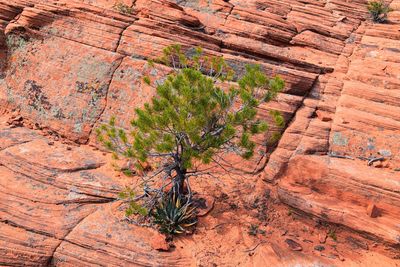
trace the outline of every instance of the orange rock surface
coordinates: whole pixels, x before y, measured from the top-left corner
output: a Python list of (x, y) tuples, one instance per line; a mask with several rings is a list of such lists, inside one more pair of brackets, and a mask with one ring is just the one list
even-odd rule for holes
[[(112, 0), (0, 0), (0, 265), (17, 266), (339, 266), (400, 266), (400, 0), (392, 0), (388, 24), (374, 24), (369, 20), (365, 0)], [(188, 54), (194, 46), (202, 46), (207, 55), (221, 55), (239, 75), (248, 63), (258, 63), (268, 75), (280, 75), (286, 82), (286, 89), (272, 102), (260, 108), (260, 116), (267, 117), (269, 109), (280, 111), (286, 120), (286, 129), (271, 129), (283, 133), (280, 141), (272, 148), (265, 148), (266, 136), (260, 136), (257, 157), (248, 163), (227, 154), (231, 172), (218, 170), (221, 180), (200, 177), (192, 184), (197, 193), (213, 196), (214, 208), (201, 218), (195, 234), (174, 239), (174, 247), (165, 252), (169, 245), (154, 230), (135, 226), (124, 219), (122, 207), (117, 195), (127, 185), (136, 181), (116, 171), (111, 156), (100, 151), (93, 130), (115, 114), (120, 127), (128, 127), (133, 111), (154, 96), (154, 87), (143, 83), (143, 76), (149, 76), (152, 82), (161, 81), (171, 69), (158, 64), (154, 69), (148, 66), (147, 59), (159, 56), (164, 46), (181, 43)], [(262, 232), (254, 236), (248, 234), (249, 225), (257, 225)], [(117, 12), (117, 2), (129, 7), (129, 14)]]

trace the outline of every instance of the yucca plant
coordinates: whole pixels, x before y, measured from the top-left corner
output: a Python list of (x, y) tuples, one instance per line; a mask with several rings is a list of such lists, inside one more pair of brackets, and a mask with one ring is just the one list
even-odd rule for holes
[(182, 199), (174, 194), (167, 194), (159, 203), (156, 207), (152, 215), (153, 215), (155, 224), (159, 225), (159, 232), (170, 235), (185, 233), (189, 227), (194, 226), (197, 222), (197, 218), (196, 214), (195, 209), (191, 201)]
[(367, 7), (373, 21), (378, 23), (382, 23), (386, 21), (388, 13), (392, 11), (388, 4), (387, 4), (382, 0), (378, 1), (372, 1), (368, 2), (368, 7)]

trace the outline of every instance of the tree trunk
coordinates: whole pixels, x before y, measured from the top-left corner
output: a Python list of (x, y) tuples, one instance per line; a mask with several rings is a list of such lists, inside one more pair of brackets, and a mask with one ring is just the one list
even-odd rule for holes
[(178, 193), (179, 196), (183, 196), (184, 194), (184, 189), (186, 174), (187, 170), (185, 169), (180, 169), (178, 168), (176, 169), (177, 175), (175, 178), (174, 186), (175, 188), (175, 192)]

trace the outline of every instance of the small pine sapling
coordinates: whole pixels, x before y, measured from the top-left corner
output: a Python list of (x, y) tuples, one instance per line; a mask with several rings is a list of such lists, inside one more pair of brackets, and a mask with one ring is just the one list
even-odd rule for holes
[(389, 7), (389, 4), (386, 3), (382, 0), (378, 0), (380, 1), (372, 1), (368, 2), (368, 4), (367, 8), (370, 14), (373, 21), (377, 23), (384, 23), (387, 19), (388, 13), (394, 10)]
[[(200, 48), (195, 49), (190, 57), (186, 56), (178, 44), (164, 48), (163, 57), (149, 62), (153, 67), (156, 62), (170, 66), (174, 70), (164, 81), (156, 86), (156, 96), (142, 107), (135, 109), (135, 117), (131, 122), (132, 130), (128, 133), (124, 130), (116, 127), (115, 118), (111, 119), (108, 125), (102, 125), (97, 131), (98, 139), (112, 152), (136, 161), (136, 167), (141, 168), (146, 164), (151, 164), (154, 168), (142, 178), (144, 194), (138, 197), (142, 200), (142, 206), (161, 228), (164, 232), (173, 233), (184, 232), (180, 226), (194, 223), (191, 212), (187, 217), (179, 212), (187, 212), (188, 208), (183, 210), (175, 205), (177, 200), (182, 207), (191, 207), (193, 195), (188, 178), (211, 173), (199, 169), (198, 167), (219, 161), (218, 153), (233, 152), (246, 159), (253, 157), (256, 145), (252, 136), (268, 131), (269, 125), (257, 114), (259, 105), (273, 100), (284, 87), (284, 81), (278, 77), (268, 78), (258, 65), (247, 66), (245, 74), (235, 83), (231, 82), (235, 74), (222, 57), (206, 57)], [(278, 126), (284, 126), (284, 120), (278, 111), (269, 113)], [(229, 84), (229, 88), (225, 89), (220, 88), (221, 83)], [(146, 76), (143, 80), (149, 85), (150, 79)], [(180, 218), (184, 218), (184, 223), (180, 224)], [(172, 213), (179, 216), (170, 216)], [(280, 138), (276, 135), (272, 138)], [(188, 217), (190, 222), (185, 221)]]

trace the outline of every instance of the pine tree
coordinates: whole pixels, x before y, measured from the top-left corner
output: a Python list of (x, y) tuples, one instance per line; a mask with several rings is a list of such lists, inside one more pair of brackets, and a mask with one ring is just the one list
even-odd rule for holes
[[(256, 144), (251, 138), (256, 134), (264, 132), (268, 129), (268, 124), (257, 116), (257, 109), (261, 104), (272, 100), (284, 87), (284, 82), (280, 77), (267, 78), (258, 65), (247, 66), (245, 75), (234, 83), (230, 82), (229, 89), (221, 89), (220, 84), (231, 81), (234, 74), (222, 57), (204, 57), (201, 49), (196, 49), (193, 57), (186, 57), (178, 44), (164, 49), (164, 56), (157, 62), (170, 65), (175, 71), (167, 77), (163, 83), (157, 85), (156, 95), (150, 103), (145, 103), (144, 107), (135, 109), (136, 116), (131, 123), (132, 129), (129, 134), (115, 126), (115, 118), (111, 118), (109, 125), (103, 125), (98, 131), (99, 140), (103, 142), (107, 148), (115, 153), (137, 161), (137, 167), (142, 166), (146, 161), (161, 166), (153, 173), (152, 178), (163, 180), (161, 188), (145, 188), (146, 196), (152, 196), (153, 204), (157, 203), (154, 199), (161, 198), (168, 184), (172, 185), (169, 193), (187, 199), (193, 196), (188, 182), (188, 178), (196, 175), (196, 171), (193, 167), (194, 163), (208, 164), (217, 160), (213, 157), (222, 151), (234, 151), (246, 159), (252, 158)], [(281, 125), (285, 122), (277, 112), (271, 113), (275, 119), (276, 123)], [(155, 63), (149, 62), (150, 66)], [(148, 78), (144, 81), (149, 82)]]

